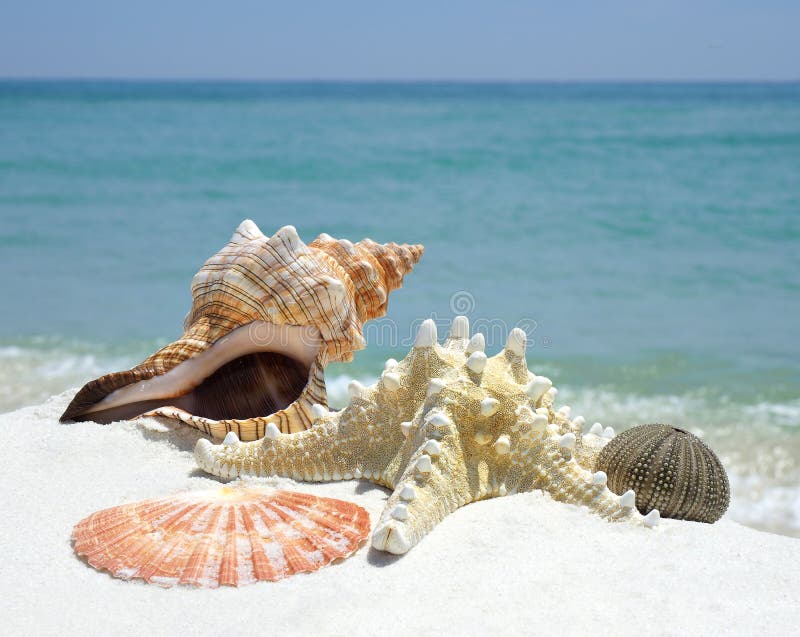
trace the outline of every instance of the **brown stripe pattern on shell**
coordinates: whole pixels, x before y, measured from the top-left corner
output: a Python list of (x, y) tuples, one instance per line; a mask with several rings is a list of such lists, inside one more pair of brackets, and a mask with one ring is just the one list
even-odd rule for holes
[(218, 438), (233, 430), (242, 441), (263, 438), (267, 426), (272, 422), (284, 433), (300, 431), (311, 426), (310, 408), (315, 404), (327, 405), (323, 371), (329, 361), (351, 361), (354, 351), (364, 347), (363, 323), (386, 313), (389, 292), (401, 286), (403, 278), (420, 259), (424, 248), (419, 245), (378, 244), (368, 239), (355, 243), (322, 234), (309, 245), (303, 244), (293, 226), (284, 226), (271, 237), (266, 237), (252, 221), (246, 220), (239, 226), (228, 244), (206, 262), (192, 280), (192, 307), (184, 323), (184, 334), (130, 370), (106, 375), (88, 383), (78, 392), (61, 417), (62, 422), (79, 419), (102, 400), (120, 388), (163, 375), (184, 362), (197, 357), (235, 329), (259, 321), (281, 326), (301, 326), (315, 329), (323, 343), (308, 373), (308, 381), (302, 392), (290, 405), (272, 414), (260, 414), (244, 418), (210, 419), (164, 405), (146, 414), (177, 419)]
[(596, 460), (595, 469), (604, 471), (608, 477), (608, 487), (619, 495), (632, 488), (636, 494), (636, 506), (643, 515), (656, 508), (663, 517), (712, 523), (722, 517), (729, 504), (729, 482), (723, 466), (712, 450), (698, 437), (679, 428), (663, 424), (648, 424), (634, 427), (616, 436), (602, 450)]
[(96, 512), (77, 524), (73, 531), (74, 550), (92, 566), (123, 579), (139, 579), (166, 587), (179, 584), (208, 588), (223, 586), (240, 586), (258, 581), (274, 581), (302, 572), (311, 572), (352, 555), (367, 538), (370, 528), (369, 515), (364, 509), (350, 502), (295, 492), (226, 487), (209, 491), (195, 491), (118, 506)]

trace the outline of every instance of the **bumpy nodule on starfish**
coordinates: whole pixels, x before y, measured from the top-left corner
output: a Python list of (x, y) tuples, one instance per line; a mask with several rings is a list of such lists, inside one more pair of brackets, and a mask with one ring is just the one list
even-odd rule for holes
[(261, 441), (243, 443), (231, 432), (221, 446), (200, 439), (194, 452), (198, 464), (204, 471), (227, 478), (243, 475), (282, 476), (308, 481), (366, 479), (393, 490), (371, 540), (375, 548), (397, 554), (406, 553), (451, 512), (473, 501), (541, 489), (559, 501), (586, 506), (609, 520), (625, 520), (651, 526), (658, 522), (658, 510), (641, 517), (636, 509), (633, 490), (618, 497), (607, 488), (605, 473), (590, 471), (599, 450), (615, 434), (595, 423), (588, 434), (582, 434), (583, 417), (570, 418), (569, 406), (554, 411), (553, 402), (557, 392), (549, 379), (529, 372), (525, 359), (526, 333), (515, 327), (502, 351), (490, 359), (485, 355), (483, 335), (470, 336), (467, 317), (456, 317), (444, 345), (438, 345), (436, 325), (431, 319), (422, 323), (411, 351), (403, 361), (388, 360), (379, 382), (369, 387), (351, 381), (349, 405), (336, 413), (315, 405), (313, 427), (305, 431), (284, 435), (272, 426)]

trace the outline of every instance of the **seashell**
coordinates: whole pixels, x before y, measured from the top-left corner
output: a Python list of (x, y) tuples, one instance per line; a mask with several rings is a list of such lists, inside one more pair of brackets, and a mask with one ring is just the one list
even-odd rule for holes
[(94, 513), (77, 524), (72, 535), (75, 553), (85, 558), (91, 566), (123, 579), (139, 579), (166, 587), (178, 584), (215, 588), (221, 585), (240, 586), (263, 580), (275, 581), (301, 572), (312, 572), (334, 561), (343, 559), (354, 553), (370, 533), (369, 515), (364, 509), (350, 502), (295, 492), (226, 487), (209, 491), (196, 491), (109, 508)]
[(283, 433), (305, 430), (313, 425), (312, 405), (327, 405), (323, 370), (329, 361), (352, 361), (353, 351), (364, 347), (363, 322), (386, 313), (389, 292), (397, 288), (423, 254), (422, 245), (377, 244), (368, 238), (355, 244), (323, 234), (306, 246), (292, 226), (285, 226), (268, 238), (248, 219), (239, 226), (228, 244), (204, 264), (191, 283), (193, 300), (181, 338), (158, 351), (131, 370), (109, 374), (87, 383), (76, 395), (61, 417), (61, 422), (91, 420), (104, 423), (146, 415), (176, 419), (221, 439), (231, 430), (243, 441), (261, 439), (271, 422)]
[(594, 469), (604, 471), (608, 477), (608, 487), (619, 495), (630, 489), (636, 490), (636, 507), (644, 515), (657, 508), (662, 517), (712, 523), (722, 517), (729, 504), (729, 483), (725, 470), (715, 453), (698, 437), (682, 429), (664, 424), (647, 424), (634, 427), (618, 435), (608, 442), (597, 457)]

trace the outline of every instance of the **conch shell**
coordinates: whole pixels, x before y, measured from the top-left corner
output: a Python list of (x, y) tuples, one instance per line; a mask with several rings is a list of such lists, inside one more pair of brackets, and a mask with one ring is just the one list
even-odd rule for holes
[(423, 253), (422, 245), (379, 244), (367, 238), (355, 244), (323, 234), (306, 246), (292, 226), (284, 226), (268, 239), (251, 220), (243, 221), (225, 247), (206, 262), (192, 280), (193, 305), (185, 321), (183, 335), (130, 370), (108, 374), (88, 383), (78, 392), (60, 419), (106, 423), (145, 415), (176, 419), (220, 439), (233, 430), (242, 441), (262, 438), (269, 423), (286, 433), (301, 431), (312, 426), (312, 405), (327, 405), (323, 370), (329, 361), (352, 361), (353, 351), (364, 348), (363, 322), (386, 314), (389, 292), (401, 286), (404, 275), (411, 271)]

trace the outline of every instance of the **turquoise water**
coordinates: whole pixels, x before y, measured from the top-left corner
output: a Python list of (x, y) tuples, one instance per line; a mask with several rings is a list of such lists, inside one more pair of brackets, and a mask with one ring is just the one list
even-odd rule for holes
[(800, 84), (274, 84), (238, 83), (31, 82), (0, 82), (0, 290), (0, 411), (38, 401), (107, 371), (129, 366), (177, 335), (189, 304), (189, 279), (208, 256), (220, 249), (242, 218), (253, 218), (267, 235), (290, 222), (307, 242), (323, 231), (344, 238), (424, 243), (426, 255), (389, 304), (394, 338), (368, 331), (369, 346), (352, 365), (332, 368), (330, 386), (338, 401), (346, 377), (373, 378), (387, 354), (402, 355), (412, 324), (431, 315), (444, 322), (460, 309), (486, 328), (491, 351), (500, 348), (506, 330), (520, 321), (529, 330), (529, 366), (552, 377), (576, 412), (619, 428), (653, 420), (680, 423), (704, 435), (725, 461), (734, 482), (733, 516), (749, 524), (800, 535), (800, 177)]

